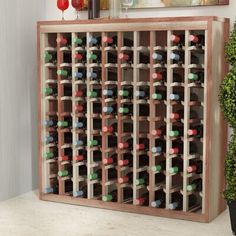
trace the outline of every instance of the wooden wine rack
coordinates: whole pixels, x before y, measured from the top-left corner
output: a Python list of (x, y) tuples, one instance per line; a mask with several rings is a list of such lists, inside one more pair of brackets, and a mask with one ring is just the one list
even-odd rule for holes
[[(224, 186), (224, 159), (227, 143), (227, 126), (222, 117), (218, 102), (218, 91), (220, 83), (228, 69), (224, 59), (224, 44), (228, 36), (229, 20), (215, 17), (183, 17), (177, 18), (127, 19), (106, 19), (87, 21), (66, 21), (38, 22), (39, 130), (39, 155), (40, 199), (130, 212), (204, 222), (209, 222), (225, 209), (225, 203), (222, 197)], [(109, 45), (101, 39), (101, 45), (91, 45), (88, 40), (91, 36), (97, 38), (112, 37), (117, 40), (115, 45)], [(187, 173), (187, 167), (196, 160), (202, 161), (202, 173)], [(72, 127), (46, 126), (42, 123), (48, 120), (71, 122)], [(188, 191), (187, 186), (195, 179), (202, 179), (202, 191)], [(203, 131), (202, 137), (190, 137), (187, 130), (198, 125)], [(202, 35), (205, 39), (201, 46), (190, 43), (189, 38), (192, 35)], [(189, 81), (189, 73), (199, 73), (205, 75), (200, 83)], [(104, 133), (102, 127), (112, 124), (117, 121), (117, 130), (111, 134)], [(180, 172), (172, 175), (169, 170), (177, 160), (183, 164)], [(133, 173), (133, 181), (121, 184), (117, 180), (129, 172)], [(133, 54), (131, 63), (126, 63), (117, 56), (124, 52)], [(178, 121), (170, 118), (171, 114), (179, 109), (183, 111), (183, 118)], [(133, 144), (131, 149), (122, 150), (118, 144), (130, 139)], [(180, 154), (171, 154), (169, 150), (177, 143), (184, 148)], [(166, 73), (166, 79), (163, 83), (152, 77), (155, 72)], [(167, 59), (161, 64), (151, 57), (157, 51)], [(164, 125), (165, 134), (158, 137), (152, 135), (152, 131)], [(170, 210), (170, 205), (174, 200), (175, 194), (180, 204), (180, 210)], [(130, 166), (122, 166), (118, 164), (127, 156), (134, 158)], [(158, 194), (162, 194), (162, 208), (152, 207), (152, 202), (157, 200)], [(182, 35), (182, 48), (171, 40), (172, 35)], [(91, 60), (85, 55), (92, 52), (101, 54), (100, 61)], [(177, 127), (183, 132), (180, 137), (170, 137), (169, 132)], [(129, 98), (121, 97), (118, 92), (125, 88), (133, 92)], [(160, 143), (164, 143), (164, 150), (160, 153), (153, 153), (151, 149)], [(182, 64), (176, 62), (170, 58), (173, 52), (182, 55)], [(184, 94), (182, 101), (171, 101), (170, 96), (174, 93)], [(112, 191), (116, 193), (115, 201), (105, 202), (103, 197), (109, 195)], [(110, 98), (104, 95), (102, 91), (109, 88), (118, 95)], [(106, 165), (104, 160), (112, 155), (117, 157), (115, 163)], [(152, 171), (152, 167), (162, 162), (166, 167), (161, 171)], [(121, 114), (118, 109), (129, 106), (132, 114)], [(136, 182), (142, 176), (149, 176), (145, 183), (138, 186)], [(135, 92), (140, 90), (149, 94), (143, 98), (135, 96)], [(84, 61), (80, 62), (73, 56), (79, 52), (84, 55)], [(55, 41), (62, 36), (67, 40), (67, 45), (62, 45)], [(106, 114), (102, 108), (112, 105), (114, 112)], [(78, 121), (83, 121), (84, 127), (77, 130), (73, 124)], [(101, 168), (101, 179), (89, 177)], [(137, 144), (147, 142), (145, 150), (137, 150)], [(164, 99), (156, 100), (151, 94), (161, 93)], [(51, 88), (56, 91), (54, 96), (45, 92), (45, 88)], [(78, 192), (87, 187), (87, 195), (79, 197)], [(98, 91), (99, 97), (88, 96), (89, 91)], [(56, 62), (44, 60), (49, 54), (54, 56)], [(124, 132), (124, 124), (129, 124), (133, 128), (128, 132)], [(146, 164), (140, 167), (140, 156), (146, 157)], [(84, 40), (81, 46), (73, 42), (77, 37)], [(97, 73), (99, 80), (89, 78), (90, 73)], [(164, 181), (159, 182), (155, 180), (157, 175), (164, 176)], [(140, 207), (141, 197), (146, 195), (146, 203)], [(83, 79), (75, 78), (76, 71), (83, 75)], [(77, 90), (82, 90), (83, 96), (74, 96)], [(48, 136), (54, 136), (54, 141), (46, 143)], [(191, 100), (192, 93), (197, 94), (198, 100)], [(199, 116), (189, 119), (192, 111)], [(98, 140), (98, 146), (91, 144), (91, 140)], [(197, 148), (194, 152), (190, 150), (193, 143)], [(126, 38), (133, 45), (124, 45)], [(174, 81), (177, 74), (183, 81)], [(193, 54), (198, 59), (197, 63), (192, 61)], [(50, 157), (46, 155), (49, 151), (55, 155)], [(76, 113), (75, 107), (84, 110)], [(144, 62), (144, 57), (149, 57), (149, 62)], [(190, 198), (196, 199), (192, 204)]]

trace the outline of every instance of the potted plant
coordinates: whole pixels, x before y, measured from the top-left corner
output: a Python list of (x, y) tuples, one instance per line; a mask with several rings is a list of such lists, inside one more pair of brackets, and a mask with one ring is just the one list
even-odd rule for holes
[(224, 193), (224, 196), (227, 201), (229, 208), (230, 212), (231, 224), (232, 230), (234, 235), (236, 235), (236, 24), (235, 22), (233, 31), (231, 33), (229, 40), (226, 44), (225, 49), (226, 58), (232, 67), (228, 74), (225, 77), (221, 84), (220, 89), (219, 99), (222, 111), (227, 121), (232, 129), (232, 133), (231, 140), (229, 144), (229, 148), (226, 156), (225, 167), (225, 171), (227, 187)]

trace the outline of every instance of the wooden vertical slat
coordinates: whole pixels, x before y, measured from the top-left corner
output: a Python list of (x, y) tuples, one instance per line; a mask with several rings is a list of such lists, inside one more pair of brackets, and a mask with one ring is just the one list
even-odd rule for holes
[[(105, 89), (105, 82), (107, 79), (107, 75), (105, 67), (106, 61), (106, 57), (105, 44), (102, 39), (102, 90)], [(108, 187), (105, 185), (106, 181), (106, 171), (105, 166), (106, 165), (102, 164), (102, 194), (103, 196), (108, 194), (108, 190), (107, 192)], [(107, 157), (105, 151), (105, 150), (107, 147), (107, 135), (102, 135), (102, 160), (103, 160)], [(104, 127), (107, 123), (104, 112), (102, 112), (102, 127)], [(105, 107), (105, 97), (102, 92), (102, 108)], [(102, 32), (101, 38), (105, 37), (106, 36), (105, 32)]]
[[(121, 119), (121, 113), (120, 115), (118, 111), (117, 130), (118, 134), (117, 141), (118, 144), (122, 141), (121, 136), (123, 132), (122, 122), (124, 122)], [(121, 62), (121, 58), (120, 60), (118, 56), (118, 63), (117, 74), (118, 80), (117, 91), (117, 95), (118, 95), (118, 91), (122, 90), (121, 89), (122, 75)], [(120, 185), (118, 182), (117, 187), (118, 199), (117, 199), (119, 203), (123, 202), (124, 193), (124, 189), (120, 187)], [(118, 49), (117, 53), (118, 55), (121, 53), (122, 41), (123, 37), (123, 33), (122, 32), (118, 32)], [(117, 166), (118, 176), (117, 174), (118, 180), (121, 176), (122, 177), (121, 167), (119, 165)], [(118, 147), (118, 151), (117, 162), (118, 164), (120, 160), (122, 160), (121, 156), (123, 155), (121, 153)], [(117, 110), (121, 105), (121, 98), (120, 96), (117, 96)]]
[[(75, 120), (76, 120), (75, 115), (75, 110), (74, 108), (76, 104), (75, 99), (75, 92), (76, 88), (75, 81), (75, 77), (74, 75), (76, 71), (75, 64), (75, 59), (73, 55), (75, 55), (75, 43), (74, 45), (73, 40), (76, 36), (76, 33), (72, 33), (72, 38), (71, 36), (72, 42), (72, 55), (71, 53), (72, 59), (72, 148), (76, 140), (76, 134), (74, 126)], [(73, 179), (72, 177), (73, 183), (73, 193), (76, 193), (78, 190), (79, 192), (79, 184), (78, 180), (79, 174), (79, 168), (76, 164), (76, 163), (73, 159), (76, 154), (76, 151), (73, 147), (72, 154), (73, 173)]]
[[(62, 93), (62, 86), (60, 83), (61, 80), (61, 76), (59, 75), (57, 76), (58, 84), (58, 121), (61, 121), (65, 118), (62, 116), (63, 108), (62, 110), (63, 102), (61, 101)], [(63, 141), (64, 138), (63, 137), (64, 133), (59, 131), (61, 130), (58, 127), (58, 157), (62, 156), (64, 154), (62, 149)], [(57, 44), (57, 70), (61, 69), (60, 66), (60, 65), (62, 62), (62, 54), (60, 50), (60, 44)], [(59, 193), (60, 195), (64, 195), (65, 193), (65, 182), (59, 177), (58, 176), (59, 186)], [(59, 161), (58, 164), (58, 170), (60, 171), (64, 170), (64, 165), (63, 167)], [(61, 37), (62, 35), (63, 34), (57, 33), (57, 37)]]
[(191, 51), (188, 50), (189, 46), (189, 32), (187, 29), (185, 32), (185, 61), (184, 82), (184, 126), (183, 133), (184, 131), (183, 151), (183, 210), (184, 212), (188, 211), (188, 200), (187, 189), (188, 181), (187, 172), (187, 168), (189, 164), (188, 156), (189, 152), (189, 145), (188, 136), (189, 122), (188, 124), (190, 111), (189, 105), (190, 97), (190, 88), (188, 88), (188, 79), (189, 69), (188, 67), (191, 61)]
[(156, 106), (154, 103), (154, 99), (152, 98), (152, 94), (154, 94), (155, 90), (153, 83), (152, 74), (154, 73), (154, 69), (153, 66), (154, 62), (152, 58), (152, 54), (154, 53), (154, 49), (156, 42), (156, 33), (155, 31), (151, 31), (150, 34), (150, 80), (149, 95), (150, 93), (149, 100), (150, 109), (149, 126), (149, 205), (151, 206), (152, 201), (154, 201), (155, 195), (154, 189), (155, 183), (155, 175), (151, 169), (155, 164), (155, 159), (153, 156), (152, 151), (152, 147), (154, 147), (155, 141), (152, 135), (151, 136), (152, 130), (156, 129), (155, 128), (155, 122), (154, 120), (156, 112)]
[[(91, 125), (92, 120), (90, 119), (92, 119), (91, 114), (92, 116), (92, 103), (88, 97), (87, 98), (87, 173), (88, 177), (87, 182), (88, 199), (94, 198), (93, 197), (93, 187), (94, 187), (89, 178), (90, 174), (92, 173), (93, 169), (91, 166), (92, 161), (93, 163), (93, 158), (91, 148), (92, 147), (88, 146), (88, 142), (92, 139), (92, 123)], [(90, 80), (87, 76), (86, 85), (87, 92), (88, 91), (90, 91)], [(87, 73), (92, 71), (92, 69), (90, 67), (90, 62), (87, 56)], [(90, 46), (88, 40), (90, 34), (88, 31), (86, 36), (87, 38), (87, 53), (89, 52), (89, 48)]]
[[(139, 157), (136, 148), (135, 148), (138, 143), (139, 126), (138, 122), (139, 112), (139, 106), (137, 103), (137, 99), (135, 95), (133, 98), (133, 195), (134, 205), (135, 203), (135, 198), (136, 200), (139, 196), (139, 189), (138, 191), (135, 182), (139, 175), (137, 172), (137, 170), (139, 166)], [(139, 80), (139, 72), (137, 67), (138, 59), (138, 53), (139, 53), (137, 49), (138, 48), (139, 36), (139, 32), (135, 31), (134, 34), (134, 38), (133, 57), (133, 91), (135, 91), (137, 90), (137, 86), (136, 85)]]
[(165, 189), (166, 197), (166, 208), (168, 209), (171, 199), (171, 195), (170, 190), (172, 186), (172, 178), (169, 173), (169, 169), (170, 169), (172, 165), (172, 161), (170, 158), (169, 151), (171, 147), (172, 147), (171, 142), (169, 135), (169, 132), (172, 128), (172, 123), (170, 123), (170, 115), (172, 111), (172, 106), (171, 106), (169, 98), (172, 91), (173, 90), (170, 85), (172, 81), (172, 76), (171, 61), (170, 57), (171, 51), (171, 40), (170, 40), (172, 32), (171, 31), (167, 31), (167, 87), (166, 85), (167, 89), (166, 95), (167, 99), (166, 104), (166, 121), (167, 119), (166, 128), (166, 185)]
[[(42, 157), (42, 153), (46, 152), (47, 151), (46, 144), (44, 144), (42, 140), (47, 134), (46, 129), (44, 126), (40, 125), (41, 128), (42, 126), (42, 133), (41, 137), (40, 142), (42, 146), (42, 152), (40, 158), (42, 158), (42, 162), (43, 162), (42, 166), (43, 166), (42, 170), (43, 184), (43, 189), (50, 187), (48, 167), (48, 165), (47, 161), (43, 158)], [(47, 34), (41, 34), (41, 45), (40, 60), (42, 77), (41, 82), (41, 86), (42, 88), (46, 87), (46, 82), (45, 84), (46, 76), (46, 72), (44, 64), (44, 62), (42, 59), (42, 55), (43, 55), (46, 42), (47, 39), (48, 41), (48, 37)], [(44, 121), (46, 118), (46, 106), (47, 101), (45, 100), (45, 96), (42, 92), (40, 95), (40, 97), (42, 106), (41, 121)], [(43, 122), (39, 123), (42, 124), (42, 123)]]

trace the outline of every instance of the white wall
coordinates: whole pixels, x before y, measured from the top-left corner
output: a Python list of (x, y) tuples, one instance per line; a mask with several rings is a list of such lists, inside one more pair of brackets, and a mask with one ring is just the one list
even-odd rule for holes
[(25, 0), (23, 1), (15, 0), (9, 1), (0, 1), (0, 201), (20, 194), (36, 188), (37, 186), (37, 100), (36, 47), (36, 21), (42, 18), (45, 6), (43, 1), (33, 0)]
[[(131, 17), (164, 17), (187, 16), (195, 16), (212, 15), (222, 17), (227, 17), (231, 18), (231, 24), (236, 18), (236, 0), (230, 0), (230, 5), (228, 6), (220, 6), (210, 7), (212, 6), (204, 7), (196, 7), (176, 8), (154, 9), (130, 10), (128, 15)], [(61, 19), (61, 12), (57, 9), (56, 4), (57, 0), (45, 0), (46, 4), (46, 19), (51, 20), (57, 20)], [(74, 11), (72, 7), (70, 7), (69, 10), (65, 11), (65, 19), (69, 20), (74, 19), (75, 19), (75, 15)], [(80, 18), (86, 19), (87, 17), (87, 13), (82, 13)], [(104, 12), (103, 11), (102, 16), (104, 16), (108, 14), (108, 12)], [(120, 16), (124, 17), (124, 11)]]

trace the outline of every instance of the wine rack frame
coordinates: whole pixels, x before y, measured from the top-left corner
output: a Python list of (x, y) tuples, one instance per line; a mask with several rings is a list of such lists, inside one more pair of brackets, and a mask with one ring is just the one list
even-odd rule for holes
[[(115, 210), (181, 219), (203, 222), (209, 222), (222, 212), (227, 207), (222, 197), (222, 192), (225, 186), (224, 175), (224, 159), (227, 147), (227, 126), (221, 114), (218, 102), (218, 91), (220, 82), (227, 72), (228, 67), (224, 59), (224, 44), (228, 37), (229, 31), (229, 20), (211, 16), (206, 17), (151, 18), (145, 19), (108, 19), (72, 21), (52, 21), (38, 22), (38, 86), (39, 108), (39, 179), (40, 199), (50, 201), (102, 208)], [(166, 209), (161, 209), (122, 203), (121, 193), (122, 189), (117, 183), (118, 198), (117, 202), (105, 202), (96, 199), (92, 199), (92, 185), (88, 179), (88, 199), (66, 196), (64, 190), (65, 178), (59, 178), (59, 194), (48, 194), (44, 193), (45, 183), (49, 177), (49, 164), (41, 157), (44, 149), (42, 139), (46, 132), (42, 125), (42, 120), (45, 119), (45, 110), (46, 106), (42, 92), (42, 88), (45, 82), (45, 71), (43, 55), (45, 44), (45, 38), (48, 33), (53, 33), (59, 36), (62, 33), (71, 33), (73, 37), (76, 32), (84, 32), (88, 38), (90, 32), (99, 32), (104, 36), (108, 32), (117, 32), (118, 40), (118, 53), (120, 52), (121, 44), (122, 32), (133, 32), (134, 36), (134, 43), (133, 88), (136, 89), (137, 85), (138, 72), (137, 57), (137, 48), (138, 32), (148, 31), (150, 34), (150, 56), (154, 51), (156, 31), (167, 31), (167, 38), (169, 38), (172, 31), (178, 31), (176, 30), (185, 31), (186, 40), (190, 30), (201, 30), (205, 31), (205, 65), (204, 70), (205, 74), (204, 93), (204, 116), (203, 123), (204, 129), (203, 144), (203, 173), (202, 210), (199, 212), (192, 212), (187, 210), (187, 194), (186, 189), (187, 173), (183, 170), (183, 179), (184, 183), (183, 194), (183, 211), (173, 211)], [(136, 99), (134, 99), (133, 132), (133, 141), (136, 145), (139, 136), (138, 117), (138, 108)], [(150, 132), (154, 128), (155, 112), (155, 106), (154, 101), (150, 98), (150, 113), (149, 122)], [(105, 67), (105, 47), (103, 42), (102, 49), (102, 89), (105, 85), (106, 78)], [(153, 174), (150, 174), (150, 179), (148, 188), (149, 192), (150, 204), (154, 197), (154, 192), (156, 187), (153, 183), (154, 179)], [(107, 194), (106, 171), (106, 167), (102, 164), (102, 190), (103, 194)], [(171, 90), (170, 73), (170, 58), (167, 58), (167, 98)], [(60, 120), (63, 111), (60, 97), (62, 93), (61, 86), (58, 86), (58, 120)], [(170, 192), (175, 190), (171, 189), (171, 180), (167, 174), (166, 181), (166, 200), (170, 199)], [(121, 60), (118, 59), (117, 67), (118, 79), (118, 90), (121, 86), (121, 77), (122, 75)], [(170, 127), (169, 116), (171, 107), (169, 101), (167, 101), (167, 118), (166, 116), (167, 131)], [(58, 143), (59, 157), (61, 154), (60, 148), (63, 144), (63, 138), (59, 130)], [(105, 157), (106, 152), (105, 147), (106, 137), (102, 135), (102, 156)], [(184, 100), (185, 114), (188, 114), (188, 107), (189, 95), (186, 95)], [(92, 135), (92, 125), (88, 120), (87, 136), (88, 140)], [(189, 63), (189, 51), (185, 49), (185, 64)], [(62, 59), (58, 52), (57, 61), (57, 66), (59, 70)], [(118, 124), (118, 143), (121, 139), (122, 129)], [(150, 76), (154, 70), (154, 62), (150, 59)], [(152, 79), (150, 77), (150, 95), (154, 90)], [(138, 165), (137, 158), (134, 157), (133, 168), (137, 169)], [(75, 164), (73, 164), (74, 179), (78, 178)], [(136, 199), (138, 191), (134, 185), (133, 194), (133, 198)], [(170, 55), (171, 46), (169, 40), (167, 40), (167, 51)], [(91, 101), (87, 102), (87, 110), (92, 112)], [(170, 165), (170, 158), (167, 152), (166, 157), (167, 168)], [(187, 80), (185, 79), (184, 89), (186, 94), (188, 94)], [(166, 149), (170, 148), (170, 141), (168, 137), (166, 139)], [(150, 162), (150, 166), (154, 165), (151, 152), (149, 152)], [(187, 131), (185, 127), (184, 134), (184, 142), (187, 142)], [(186, 144), (183, 152), (186, 160), (186, 154), (188, 152)], [(149, 134), (150, 142), (150, 150), (153, 143), (153, 138)], [(75, 62), (72, 58), (72, 71), (75, 71)], [(59, 170), (63, 170), (63, 166), (59, 162), (58, 166)], [(104, 114), (101, 114), (103, 126), (105, 121)], [(188, 75), (187, 66), (184, 73), (186, 79)], [(75, 87), (74, 81), (72, 78), (72, 86), (73, 92)], [(121, 170), (118, 165), (118, 177), (120, 177)], [(184, 161), (184, 169), (187, 169), (187, 161)], [(88, 79), (86, 85), (88, 90), (90, 84)], [(120, 151), (117, 149), (118, 157), (118, 161), (120, 158)], [(75, 105), (75, 98), (72, 97), (72, 104)], [(119, 96), (116, 103), (121, 104)], [(133, 155), (136, 157), (136, 151), (134, 148)], [(91, 158), (90, 154), (88, 154), (88, 163)], [(104, 97), (102, 97), (102, 105), (104, 106)], [(134, 181), (136, 178), (136, 171), (134, 171)], [(189, 121), (185, 117), (184, 124)], [(72, 44), (72, 54), (75, 48)], [(88, 168), (88, 175), (90, 172), (90, 165)], [(76, 188), (75, 181), (72, 188)], [(121, 118), (118, 114), (118, 123)], [(73, 138), (75, 138), (75, 134), (73, 130)], [(58, 45), (56, 51), (60, 50)], [(70, 130), (63, 130), (67, 132)]]

